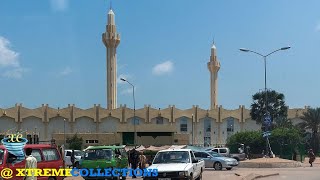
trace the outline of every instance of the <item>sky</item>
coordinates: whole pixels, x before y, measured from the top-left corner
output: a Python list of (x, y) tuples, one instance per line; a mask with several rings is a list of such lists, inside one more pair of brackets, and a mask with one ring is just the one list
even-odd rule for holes
[[(113, 0), (110, 4), (110, 0), (30, 0), (26, 1), (12, 0), (2, 0), (0, 6), (0, 108), (9, 108), (20, 102), (27, 108), (33, 109), (45, 104), (55, 108), (62, 108), (72, 104), (80, 108), (87, 109), (97, 103), (106, 108), (106, 49), (101, 38), (107, 22), (107, 13), (112, 3), (117, 29), (121, 36), (121, 41), (117, 50), (118, 78), (122, 77), (134, 84), (137, 110), (149, 104), (154, 108), (167, 108), (170, 104), (182, 109), (190, 109), (194, 104), (203, 109), (210, 109), (210, 74), (207, 67), (213, 40), (217, 48), (217, 55), (221, 65), (218, 77), (218, 104), (227, 109), (238, 109), (240, 104), (249, 108), (252, 102), (252, 95), (264, 88), (264, 69), (263, 58), (253, 53), (240, 52), (238, 48), (247, 48), (265, 55), (281, 47), (290, 46), (289, 50), (277, 52), (267, 57), (267, 87), (285, 94), (286, 103), (290, 108), (319, 107), (320, 103), (320, 70), (320, 15), (319, 11), (320, 1), (278, 0), (261, 1), (249, 0), (240, 1), (208, 0), (195, 1), (189, 0)], [(125, 104), (129, 107), (133, 106), (132, 87), (124, 82), (118, 80), (118, 105)]]

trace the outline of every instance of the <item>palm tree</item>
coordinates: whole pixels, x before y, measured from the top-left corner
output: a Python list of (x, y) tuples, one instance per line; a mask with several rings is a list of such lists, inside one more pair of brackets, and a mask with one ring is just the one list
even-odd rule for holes
[(305, 130), (311, 130), (312, 134), (311, 141), (312, 142), (311, 145), (315, 153), (317, 153), (319, 148), (319, 142), (318, 144), (319, 136), (320, 120), (320, 108), (310, 108), (306, 111), (308, 112), (304, 112), (302, 117), (300, 118), (304, 121), (300, 123), (299, 122), (299, 126)]
[[(279, 120), (286, 119), (287, 117), (287, 112), (288, 108), (285, 103), (285, 98), (284, 94), (276, 92), (277, 91), (272, 90), (267, 92), (268, 97), (267, 106), (268, 111), (274, 121), (278, 119)], [(257, 93), (252, 96), (253, 102), (251, 105), (251, 109), (250, 113), (252, 120), (255, 120), (257, 124), (261, 124), (265, 115), (266, 111), (265, 100), (266, 91), (262, 91)]]

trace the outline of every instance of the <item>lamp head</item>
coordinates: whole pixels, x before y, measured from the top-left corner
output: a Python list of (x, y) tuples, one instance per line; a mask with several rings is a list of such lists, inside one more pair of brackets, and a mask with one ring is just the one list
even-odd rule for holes
[(279, 50), (286, 50), (292, 48), (289, 46), (285, 47), (283, 47)]
[(249, 50), (244, 48), (240, 48), (239, 50), (245, 52), (249, 52)]
[(125, 81), (127, 81), (123, 78), (120, 78), (120, 80)]

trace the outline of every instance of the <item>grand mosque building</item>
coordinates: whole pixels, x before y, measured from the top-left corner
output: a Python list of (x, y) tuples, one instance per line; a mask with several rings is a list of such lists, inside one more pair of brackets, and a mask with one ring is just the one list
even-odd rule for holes
[[(117, 47), (120, 43), (120, 36), (117, 31), (114, 12), (110, 9), (108, 13), (108, 19), (106, 27), (106, 31), (102, 34), (102, 41), (106, 48), (106, 63), (107, 67), (106, 74), (107, 81), (106, 86), (107, 107), (102, 107), (98, 104), (94, 104), (90, 109), (81, 109), (70, 103), (67, 107), (55, 109), (51, 107), (47, 104), (43, 104), (39, 107), (35, 109), (29, 109), (21, 104), (17, 104), (13, 107), (5, 109), (0, 109), (0, 132), (2, 136), (8, 132), (17, 131), (21, 131), (27, 134), (37, 134), (40, 141), (50, 141), (53, 137), (57, 144), (63, 144), (64, 139), (72, 136), (76, 133), (83, 138), (85, 146), (90, 145), (107, 145), (117, 143), (127, 145), (137, 144), (150, 145), (188, 144), (203, 145), (221, 145), (225, 144), (228, 137), (237, 132), (255, 130), (260, 129), (260, 125), (258, 125), (250, 118), (250, 110), (242, 105), (237, 109), (229, 110), (224, 108), (218, 104), (218, 74), (220, 67), (220, 63), (217, 57), (217, 49), (214, 44), (208, 51), (208, 56), (210, 54), (210, 59), (207, 65), (210, 77), (210, 103), (211, 101), (210, 109), (204, 109), (195, 105), (187, 109), (179, 109), (172, 105), (162, 109), (156, 109), (149, 105), (145, 105), (143, 108), (135, 110), (125, 105), (117, 106)], [(288, 117), (295, 124), (302, 120), (298, 118), (307, 110), (307, 107), (297, 109), (288, 109)]]

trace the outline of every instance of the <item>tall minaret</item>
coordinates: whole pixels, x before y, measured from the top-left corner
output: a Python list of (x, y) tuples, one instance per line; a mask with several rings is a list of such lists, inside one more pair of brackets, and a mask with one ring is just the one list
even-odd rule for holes
[(207, 64), (208, 68), (210, 72), (210, 92), (211, 98), (210, 96), (211, 105), (211, 109), (213, 109), (217, 108), (218, 104), (217, 98), (218, 90), (218, 72), (220, 68), (220, 63), (217, 58), (216, 53), (216, 47), (213, 42), (213, 44), (211, 48), (211, 53), (210, 60)]
[(107, 63), (107, 108), (110, 109), (116, 109), (117, 107), (117, 66), (116, 49), (120, 42), (120, 36), (117, 32), (116, 30), (115, 19), (115, 15), (111, 8), (110, 9), (108, 13), (108, 20), (106, 28), (106, 32), (102, 34), (102, 38), (103, 42), (107, 49), (107, 59), (106, 57)]

